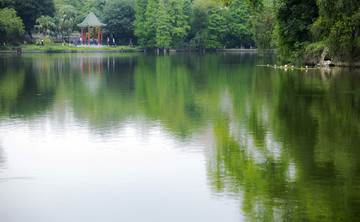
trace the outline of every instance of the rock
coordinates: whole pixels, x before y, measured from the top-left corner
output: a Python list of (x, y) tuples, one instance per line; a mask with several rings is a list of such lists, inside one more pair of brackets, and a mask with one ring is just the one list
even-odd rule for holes
[(329, 49), (326, 47), (325, 47), (321, 55), (319, 63), (318, 62), (317, 66), (322, 67), (329, 67), (332, 63), (330, 59)]

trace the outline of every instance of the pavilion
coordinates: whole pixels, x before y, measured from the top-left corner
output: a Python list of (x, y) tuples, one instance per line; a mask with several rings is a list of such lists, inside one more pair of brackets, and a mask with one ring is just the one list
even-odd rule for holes
[[(96, 34), (96, 28), (97, 30), (97, 41), (99, 45), (101, 45), (103, 41), (103, 27), (105, 27), (107, 25), (103, 23), (99, 21), (99, 20), (93, 12), (90, 12), (83, 22), (82, 22), (76, 25), (81, 28), (81, 37), (82, 41), (81, 44), (86, 44), (90, 45), (91, 43), (90, 35), (91, 31), (91, 28), (94, 28), (93, 43), (95, 46)], [(88, 29), (88, 31), (86, 34), (86, 29)]]

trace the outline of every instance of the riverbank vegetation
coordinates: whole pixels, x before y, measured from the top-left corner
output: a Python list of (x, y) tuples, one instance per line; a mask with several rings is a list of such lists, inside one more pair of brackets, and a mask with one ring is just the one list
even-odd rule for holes
[(300, 1), (284, 0), (95, 0), (0, 0), (0, 41), (5, 44), (20, 42), (26, 32), (30, 37), (34, 33), (40, 33), (44, 36), (55, 37), (71, 42), (71, 34), (80, 30), (75, 26), (82, 21), (90, 11), (94, 12), (107, 26), (104, 30), (104, 37), (115, 38), (118, 45), (128, 45), (133, 43), (144, 49), (196, 48), (200, 50), (222, 48), (249, 48), (256, 47), (262, 52), (271, 52), (276, 49), (277, 54), (289, 60), (294, 59), (299, 59), (309, 63), (317, 63), (323, 58), (350, 63), (360, 61), (360, 2), (349, 0), (304, 0)]
[(72, 44), (68, 45), (63, 45), (59, 43), (53, 43), (43, 46), (38, 46), (34, 44), (31, 44), (23, 45), (22, 48), (23, 51), (34, 51), (55, 52), (72, 52), (93, 51), (128, 51), (126, 52), (139, 50), (139, 48), (137, 47), (123, 46), (114, 46), (94, 47), (85, 47), (80, 45), (76, 46)]

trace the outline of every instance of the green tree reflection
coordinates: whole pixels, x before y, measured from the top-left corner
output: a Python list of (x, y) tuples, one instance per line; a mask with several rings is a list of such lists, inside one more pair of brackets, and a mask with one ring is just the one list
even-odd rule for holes
[(25, 55), (21, 57), (3, 57), (0, 63), (0, 108), (1, 116), (23, 116), (33, 118), (55, 112), (56, 119), (66, 118), (65, 113), (70, 113), (79, 121), (100, 134), (120, 128), (128, 122), (140, 119), (141, 124), (160, 124), (162, 129), (179, 142), (188, 141), (197, 135), (205, 135), (204, 144), (212, 144), (206, 151), (209, 184), (214, 193), (228, 195), (239, 200), (243, 211), (250, 221), (360, 221), (359, 167), (360, 151), (358, 147), (360, 143), (360, 73), (356, 70), (334, 69), (330, 71), (309, 70), (305, 71), (276, 69), (255, 65), (266, 64), (266, 59), (260, 60), (256, 55), (242, 54), (180, 54), (169, 55), (121, 54), (43, 55)]
[[(241, 197), (243, 210), (251, 221), (355, 221), (360, 220), (358, 210), (360, 197), (357, 191), (360, 187), (358, 177), (359, 165), (356, 159), (360, 158), (358, 148), (359, 141), (359, 76), (355, 72), (335, 71), (325, 80), (319, 73), (289, 72), (259, 67), (251, 77), (251, 82), (247, 97), (237, 93), (230, 96), (249, 99), (233, 99), (233, 109), (218, 115), (214, 123), (214, 135), (217, 141), (213, 152), (209, 154), (208, 159), (209, 178), (216, 192), (223, 192)], [(234, 92), (238, 92), (239, 85), (233, 82)], [(238, 83), (244, 82), (239, 79)]]
[[(20, 118), (29, 117), (45, 112), (45, 110), (49, 108), (52, 102), (47, 98), (52, 97), (55, 91), (55, 87), (47, 82), (48, 78), (45, 77), (50, 71), (50, 67), (48, 66), (51, 62), (51, 60), (42, 58), (37, 65), (31, 61), (24, 60), (19, 57), (10, 57), (4, 59), (4, 63), (2, 65), (0, 79), (0, 110), (1, 115)], [(35, 70), (37, 70), (37, 75), (33, 75)]]
[(197, 101), (201, 99), (201, 95), (197, 94), (195, 86), (196, 77), (192, 75), (191, 70), (187, 69), (187, 64), (186, 58), (180, 57), (161, 56), (155, 57), (152, 56), (139, 59), (138, 64), (135, 69), (135, 95), (137, 106), (141, 109), (141, 114), (154, 120), (161, 120), (162, 124), (170, 131), (182, 138), (189, 136), (197, 127), (205, 125), (207, 115), (203, 112), (204, 106)]

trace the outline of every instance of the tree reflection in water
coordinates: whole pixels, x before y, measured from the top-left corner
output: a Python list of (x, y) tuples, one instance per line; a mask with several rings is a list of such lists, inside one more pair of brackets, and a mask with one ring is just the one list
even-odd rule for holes
[(196, 139), (200, 136), (211, 149), (206, 149), (209, 184), (215, 194), (225, 194), (240, 200), (242, 210), (250, 220), (261, 221), (359, 221), (360, 197), (359, 189), (360, 129), (360, 73), (356, 70), (335, 69), (329, 72), (290, 70), (282, 70), (256, 66), (257, 63), (267, 64), (254, 55), (236, 54), (208, 54), (204, 55), (182, 54), (159, 56), (136, 54), (62, 55), (24, 55), (25, 59), (5, 59), (0, 65), (3, 71), (0, 75), (0, 117), (30, 118), (51, 113), (61, 122), (66, 116), (60, 114), (71, 112), (79, 122), (87, 124), (94, 134), (105, 135), (113, 129), (122, 128), (127, 122), (138, 121), (145, 130), (147, 125), (159, 124), (176, 141), (185, 142)]
[(287, 73), (282, 70), (274, 72), (259, 68), (252, 78), (251, 89), (246, 102), (237, 103), (239, 93), (233, 93), (233, 109), (222, 113), (213, 123), (216, 142), (208, 156), (208, 177), (214, 192), (238, 196), (242, 201), (241, 205), (244, 212), (250, 220), (261, 221), (355, 221), (359, 219), (360, 196), (358, 191), (360, 187), (358, 173), (360, 168), (358, 160), (360, 156), (360, 151), (358, 147), (360, 140), (359, 114), (360, 78), (357, 72), (344, 70), (335, 70), (324, 82), (324, 75), (319, 75), (316, 71), (306, 74), (298, 72), (294, 73)]

